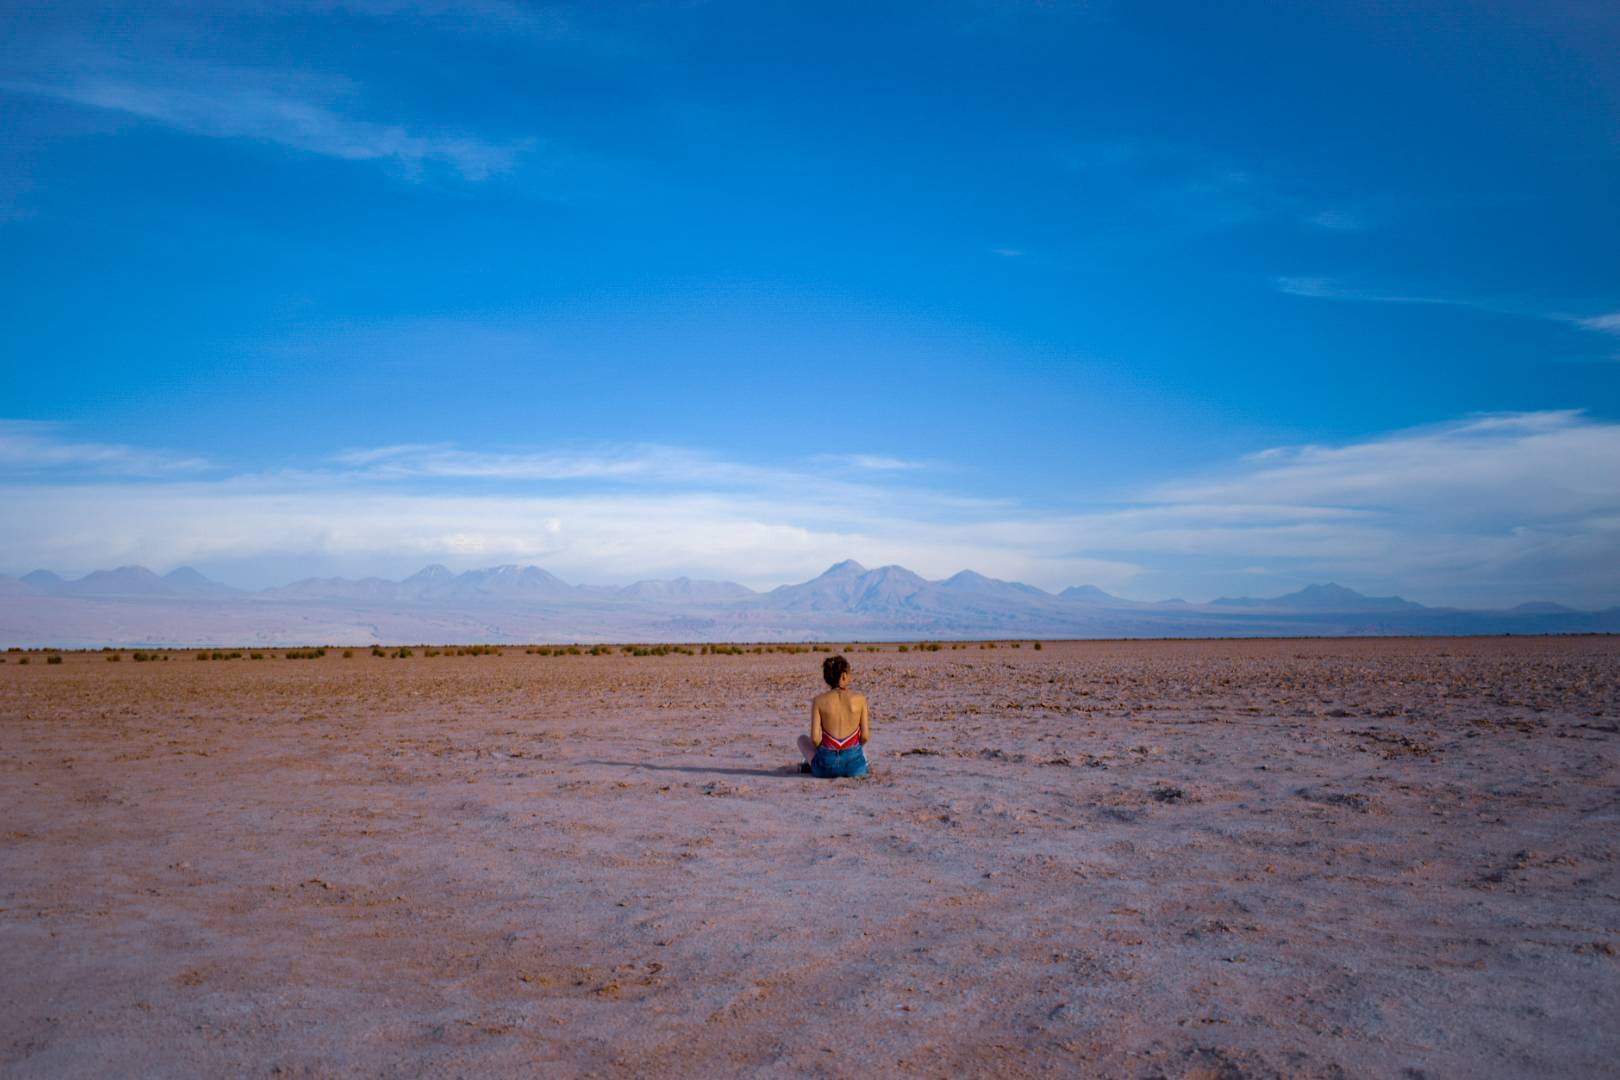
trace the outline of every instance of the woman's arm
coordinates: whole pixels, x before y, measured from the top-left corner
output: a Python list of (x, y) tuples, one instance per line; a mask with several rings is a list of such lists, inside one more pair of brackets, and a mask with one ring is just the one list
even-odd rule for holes
[(822, 739), (822, 734), (820, 716), (815, 700), (811, 704), (811, 714), (810, 737), (812, 746), (819, 746)]
[(858, 705), (859, 729), (859, 740), (861, 745), (866, 745), (870, 740), (870, 731), (868, 707), (865, 697), (861, 694)]

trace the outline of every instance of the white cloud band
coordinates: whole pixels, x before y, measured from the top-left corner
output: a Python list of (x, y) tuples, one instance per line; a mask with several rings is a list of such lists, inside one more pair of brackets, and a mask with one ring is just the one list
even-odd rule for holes
[[(1146, 597), (1177, 593), (1206, 599), (1268, 567), (1279, 581), (1338, 580), (1431, 602), (1494, 604), (1543, 597), (1589, 606), (1620, 601), (1620, 426), (1568, 410), (1477, 417), (1335, 446), (1288, 447), (1252, 455), (1218, 473), (1159, 485), (1124, 505), (1076, 513), (1052, 513), (925, 489), (912, 473), (875, 469), (834, 487), (814, 468), (753, 467), (679, 449), (642, 447), (603, 453), (480, 453), (439, 446), (350, 451), (335, 470), (212, 480), (79, 483), (17, 482), (0, 491), (12, 510), (0, 528), (11, 569), (79, 570), (137, 561), (159, 568), (188, 562), (393, 572), (440, 560), (467, 566), (513, 561), (538, 563), (574, 581), (609, 583), (669, 574), (730, 578), (759, 588), (805, 578), (844, 556), (872, 565), (895, 561), (937, 578), (965, 567), (1054, 589), (1085, 582)], [(446, 494), (446, 478), (467, 482)]]

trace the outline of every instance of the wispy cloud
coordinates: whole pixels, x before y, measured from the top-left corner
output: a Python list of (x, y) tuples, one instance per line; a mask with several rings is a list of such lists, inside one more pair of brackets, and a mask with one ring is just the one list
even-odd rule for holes
[[(334, 462), (350, 475), (367, 479), (400, 480), (431, 478), (502, 482), (592, 482), (622, 485), (657, 485), (684, 489), (749, 487), (794, 490), (813, 485), (834, 488), (850, 483), (847, 478), (818, 476), (804, 470), (756, 465), (726, 459), (691, 448), (654, 444), (636, 444), (568, 450), (533, 449), (495, 450), (468, 450), (449, 444), (404, 444), (376, 448), (354, 449), (336, 455)], [(865, 470), (910, 469), (911, 463), (871, 456), (843, 455), (835, 459), (841, 464)]]
[(1353, 232), (1364, 231), (1370, 227), (1370, 222), (1366, 215), (1342, 210), (1323, 210), (1308, 215), (1306, 219), (1310, 224), (1333, 231)]
[(844, 464), (855, 469), (884, 472), (918, 470), (926, 467), (923, 462), (881, 455), (855, 453), (843, 455), (828, 455), (821, 458), (836, 464)]
[(1345, 285), (1331, 278), (1319, 277), (1282, 276), (1275, 279), (1276, 288), (1285, 294), (1309, 298), (1380, 303), (1440, 305), (1474, 308), (1484, 310), (1497, 310), (1489, 305), (1471, 301), (1429, 296), (1374, 291)]
[(1488, 299), (1381, 291), (1351, 286), (1327, 277), (1279, 276), (1274, 282), (1276, 289), (1284, 294), (1314, 299), (1389, 304), (1431, 305), (1467, 309), (1498, 315), (1557, 323), (1595, 332), (1620, 335), (1620, 313), (1584, 317), (1558, 312), (1539, 310), (1523, 305)]
[[(872, 479), (883, 474), (910, 473), (929, 467), (923, 462), (882, 455), (857, 453), (816, 455), (799, 465), (766, 466), (735, 461), (690, 448), (653, 444), (638, 444), (559, 451), (527, 449), (500, 451), (467, 450), (448, 444), (405, 444), (348, 450), (333, 457), (342, 477), (377, 480), (454, 479), (492, 482), (586, 484), (707, 490), (757, 489), (799, 496), (810, 490), (841, 500), (857, 500), (873, 494)], [(957, 497), (931, 496), (954, 509), (990, 503)]]
[(1246, 458), (1229, 475), (1167, 484), (1149, 493), (1154, 502), (1182, 506), (1215, 506), (1298, 510), (1315, 514), (1328, 510), (1383, 516), (1412, 513), (1429, 522), (1450, 521), (1511, 528), (1532, 521), (1574, 520), (1620, 511), (1620, 426), (1589, 421), (1576, 409), (1487, 415), (1342, 446), (1311, 445), (1271, 449)]
[(194, 473), (209, 467), (209, 462), (199, 457), (121, 444), (75, 441), (60, 437), (58, 425), (34, 421), (0, 420), (0, 467), (15, 473), (67, 472), (129, 476), (166, 476), (183, 473)]
[(411, 478), (426, 477), (505, 480), (611, 480), (656, 478), (681, 469), (682, 459), (691, 458), (687, 452), (669, 448), (641, 446), (593, 453), (465, 451), (450, 444), (402, 444), (382, 447), (350, 450), (336, 455), (335, 462), (378, 478)]
[(532, 139), (498, 143), (462, 133), (416, 131), (400, 123), (378, 122), (349, 115), (358, 92), (346, 80), (303, 73), (186, 63), (140, 66), (108, 59), (98, 64), (68, 63), (34, 65), (35, 71), (0, 80), (0, 87), (135, 117), (194, 135), (262, 141), (311, 154), (351, 161), (391, 162), (413, 177), (430, 164), (445, 165), (472, 182), (508, 171)]
[(1203, 147), (1155, 140), (1117, 139), (1073, 145), (1060, 152), (1061, 161), (1071, 172), (1123, 188), (1116, 196), (1120, 204), (1137, 203), (1160, 223), (1174, 221), (1210, 229), (1223, 229), (1260, 221), (1289, 221), (1311, 228), (1338, 231), (1360, 231), (1370, 227), (1371, 215), (1324, 204), (1329, 198), (1296, 178), (1284, 178), (1277, 170), (1232, 160), (1231, 156)]

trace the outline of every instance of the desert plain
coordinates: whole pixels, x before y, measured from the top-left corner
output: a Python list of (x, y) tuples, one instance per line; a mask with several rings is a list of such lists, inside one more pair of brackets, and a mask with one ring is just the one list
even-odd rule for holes
[(191, 652), (144, 664), (88, 652), (0, 665), (0, 1065), (5, 1076), (200, 1075), (959, 1075), (1535, 1077), (1614, 1075), (1620, 1049), (1620, 637), (1084, 642), (847, 652), (874, 715), (870, 779), (826, 782), (798, 774), (793, 746), (819, 682), (820, 652), (612, 655), (353, 656), (197, 662)]

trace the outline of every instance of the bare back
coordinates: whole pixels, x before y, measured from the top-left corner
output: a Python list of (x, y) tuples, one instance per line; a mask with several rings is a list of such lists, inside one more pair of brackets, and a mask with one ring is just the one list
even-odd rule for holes
[(811, 737), (813, 743), (819, 744), (824, 734), (842, 742), (858, 730), (860, 744), (866, 744), (870, 737), (868, 710), (865, 695), (841, 689), (826, 691), (813, 699)]

